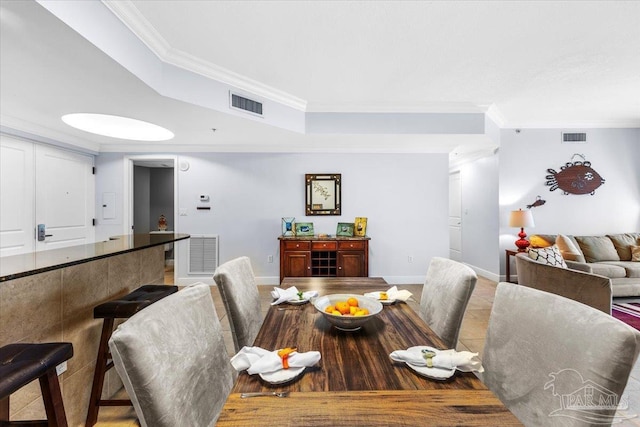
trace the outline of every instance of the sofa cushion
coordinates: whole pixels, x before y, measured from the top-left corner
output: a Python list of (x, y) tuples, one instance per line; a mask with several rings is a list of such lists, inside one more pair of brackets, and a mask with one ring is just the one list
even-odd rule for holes
[(620, 259), (611, 239), (606, 236), (576, 236), (575, 238), (578, 243), (581, 250), (585, 257), (586, 261), (590, 263), (604, 261), (619, 261)]
[(530, 248), (528, 252), (529, 257), (537, 262), (554, 266), (565, 268), (568, 268), (562, 256), (558, 247), (554, 243), (554, 245), (544, 248)]
[(534, 234), (529, 237), (529, 240), (532, 248), (541, 248), (548, 247), (554, 244), (556, 237), (555, 235)]
[(590, 264), (591, 268), (593, 274), (603, 275), (612, 279), (618, 278), (622, 278), (626, 277), (626, 270), (624, 267), (614, 264), (614, 262), (598, 262)]
[(606, 235), (611, 239), (621, 261), (627, 261), (631, 260), (631, 246), (634, 246), (640, 244), (639, 240), (640, 238), (640, 233), (626, 233), (622, 234)]
[(635, 262), (631, 261), (607, 261), (609, 262), (595, 263), (598, 264), (606, 264), (617, 267), (623, 268), (625, 271), (625, 277), (630, 278), (640, 278), (640, 263)]
[(585, 262), (585, 258), (577, 243), (574, 238), (566, 235), (559, 234), (556, 239), (556, 244), (559, 249), (561, 254), (565, 260), (569, 260), (579, 262)]
[(632, 246), (630, 247), (631, 253), (631, 261), (636, 262), (640, 262), (640, 246)]

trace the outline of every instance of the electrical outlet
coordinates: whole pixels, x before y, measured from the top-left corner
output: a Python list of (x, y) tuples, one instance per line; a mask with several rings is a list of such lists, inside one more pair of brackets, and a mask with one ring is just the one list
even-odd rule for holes
[(60, 364), (56, 366), (56, 373), (58, 376), (65, 372), (67, 369), (67, 361), (65, 361)]
[(273, 255), (268, 255), (268, 261), (266, 262), (270, 263), (273, 263), (274, 260)]

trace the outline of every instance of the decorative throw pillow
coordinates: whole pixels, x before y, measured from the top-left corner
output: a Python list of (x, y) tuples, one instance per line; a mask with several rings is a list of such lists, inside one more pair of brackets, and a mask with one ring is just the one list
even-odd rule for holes
[(568, 260), (585, 263), (585, 258), (581, 251), (573, 241), (569, 237), (565, 235), (559, 234), (556, 239), (556, 244), (558, 247), (562, 256), (566, 260)]
[(556, 237), (553, 238), (549, 237), (551, 236), (534, 234), (534, 235), (529, 236), (529, 240), (532, 248), (541, 248), (548, 247), (552, 245)]
[(630, 246), (631, 254), (632, 254), (631, 261), (640, 262), (640, 246)]
[(545, 248), (530, 248), (528, 252), (529, 257), (537, 262), (554, 266), (565, 268), (567, 268), (567, 265), (564, 260), (557, 245), (553, 245)]

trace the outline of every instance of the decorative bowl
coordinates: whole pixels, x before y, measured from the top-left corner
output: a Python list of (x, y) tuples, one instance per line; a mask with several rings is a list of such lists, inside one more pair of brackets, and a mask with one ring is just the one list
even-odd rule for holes
[[(338, 329), (345, 331), (355, 331), (361, 329), (362, 326), (381, 312), (383, 307), (381, 303), (377, 300), (360, 295), (350, 294), (332, 294), (315, 298), (312, 302), (315, 309), (319, 312), (333, 325)], [(366, 308), (370, 314), (361, 316), (343, 315), (334, 315), (324, 311), (326, 307), (340, 301), (346, 301), (352, 297), (357, 299), (360, 307)]]

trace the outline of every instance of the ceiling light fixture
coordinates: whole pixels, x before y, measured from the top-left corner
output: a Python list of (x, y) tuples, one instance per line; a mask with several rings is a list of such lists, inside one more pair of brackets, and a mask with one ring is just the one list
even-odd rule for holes
[(174, 138), (173, 132), (154, 124), (130, 118), (118, 116), (102, 114), (84, 113), (75, 113), (62, 116), (62, 121), (74, 128), (95, 134), (115, 138), (140, 141), (164, 141)]

